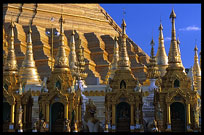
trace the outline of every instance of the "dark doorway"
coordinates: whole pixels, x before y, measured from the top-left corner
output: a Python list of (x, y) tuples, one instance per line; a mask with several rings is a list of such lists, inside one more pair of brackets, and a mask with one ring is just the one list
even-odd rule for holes
[(10, 119), (11, 109), (11, 105), (7, 102), (3, 102), (3, 132), (8, 132)]
[(122, 102), (118, 104), (116, 108), (116, 131), (119, 132), (129, 132), (130, 130), (130, 106), (129, 104), (125, 102)]
[(173, 102), (175, 103), (172, 103), (170, 107), (172, 108), (170, 108), (171, 112), (171, 122), (172, 132), (185, 132), (186, 130), (186, 112), (184, 104), (177, 102)]
[(57, 103), (52, 104), (51, 109), (51, 131), (54, 132), (62, 132), (64, 128), (63, 129), (64, 125), (64, 105), (61, 103), (59, 102), (55, 102)]

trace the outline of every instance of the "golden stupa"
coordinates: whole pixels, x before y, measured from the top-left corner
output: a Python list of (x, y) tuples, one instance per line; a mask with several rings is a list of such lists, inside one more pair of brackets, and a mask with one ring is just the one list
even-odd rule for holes
[(41, 85), (41, 81), (37, 71), (37, 67), (36, 69), (34, 58), (33, 55), (32, 42), (31, 35), (32, 31), (31, 30), (31, 26), (30, 26), (28, 31), (27, 40), (27, 46), (26, 53), (24, 59), (24, 60), (20, 69), (20, 78), (23, 85), (35, 85), (39, 86)]

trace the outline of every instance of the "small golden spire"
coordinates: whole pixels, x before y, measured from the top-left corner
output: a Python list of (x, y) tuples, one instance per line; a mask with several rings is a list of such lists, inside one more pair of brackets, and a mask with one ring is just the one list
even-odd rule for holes
[(195, 53), (194, 58), (194, 64), (193, 68), (194, 72), (194, 76), (201, 76), (201, 71), (200, 66), (198, 60), (198, 55), (197, 50), (198, 52), (197, 44), (196, 44), (194, 49)]
[(110, 65), (109, 71), (108, 72), (106, 76), (105, 83), (106, 84), (108, 84), (109, 80), (109, 79), (113, 79), (113, 78), (115, 74), (115, 72), (118, 68), (119, 54), (119, 50), (118, 39), (115, 35), (114, 40), (114, 49), (112, 61)]
[(60, 68), (63, 69), (68, 70), (69, 64), (68, 58), (65, 51), (64, 35), (63, 23), (65, 22), (62, 15), (61, 16), (59, 20), (60, 26), (60, 34), (59, 39), (60, 41), (57, 54), (56, 56), (55, 65), (54, 67), (56, 68)]
[(153, 39), (153, 35), (152, 38), (150, 45), (152, 46), (151, 51), (151, 58), (155, 57), (154, 56), (154, 47), (152, 47), (156, 44), (155, 43)]
[(119, 59), (119, 48), (118, 43), (118, 39), (115, 35), (114, 42), (115, 42), (114, 45), (114, 49), (113, 58), (111, 64), (111, 69), (113, 70), (117, 69), (118, 65), (118, 63), (117, 63)]
[(85, 68), (84, 52), (84, 48), (82, 48), (81, 41), (81, 39), (79, 39), (80, 41), (79, 42), (79, 46), (77, 50), (77, 59), (76, 66), (78, 71), (77, 71), (79, 75), (80, 78), (78, 79), (82, 79), (83, 83), (85, 83), (84, 80), (87, 76), (88, 74), (84, 72)]
[(197, 50), (198, 52), (197, 44), (195, 44), (195, 49), (194, 47), (195, 54), (194, 58), (193, 73), (193, 79), (197, 90), (201, 90), (201, 71), (200, 66), (198, 60), (198, 55)]
[(152, 46), (151, 51), (151, 57), (150, 62), (148, 66), (148, 74), (147, 75), (149, 79), (155, 79), (159, 77), (160, 76), (160, 72), (158, 70), (157, 63), (156, 65), (156, 60), (154, 54), (154, 47), (153, 47), (155, 44), (153, 39), (153, 35), (152, 37), (152, 41), (151, 39), (150, 45)]
[(124, 18), (121, 27), (122, 25), (122, 40), (121, 38), (122, 42), (120, 51), (118, 65), (120, 70), (121, 69), (130, 70), (130, 63), (128, 53), (127, 54), (126, 41), (127, 37), (125, 27), (126, 29), (126, 24)]
[[(156, 56), (156, 60), (158, 65), (162, 65), (161, 68), (165, 67), (164, 66), (164, 65), (167, 66), (168, 64), (168, 58), (166, 53), (164, 44), (163, 31), (163, 27), (160, 19), (159, 34), (159, 44)], [(161, 69), (162, 70), (160, 70), (163, 77), (165, 70)]]
[(20, 69), (20, 75), (22, 83), (25, 83), (27, 85), (35, 85), (39, 86), (41, 85), (41, 81), (39, 75), (37, 71), (37, 68), (35, 66), (35, 62), (33, 56), (32, 43), (31, 32), (32, 34), (31, 27), (30, 25), (29, 28), (27, 38), (27, 44), (26, 53)]
[(74, 34), (75, 36), (74, 30), (72, 30), (70, 42), (70, 60), (69, 58), (70, 63), (69, 68), (70, 66), (70, 70), (72, 70), (76, 69), (76, 56), (75, 47), (75, 43)]
[(17, 73), (18, 70), (16, 58), (14, 46), (14, 29), (15, 25), (13, 21), (11, 21), (10, 28), (10, 32), (9, 34), (10, 40), (8, 48), (8, 52), (4, 68), (4, 71), (8, 72)]

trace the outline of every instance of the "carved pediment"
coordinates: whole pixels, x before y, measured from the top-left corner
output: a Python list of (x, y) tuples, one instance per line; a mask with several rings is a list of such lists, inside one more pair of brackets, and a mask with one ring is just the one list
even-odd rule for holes
[(54, 90), (56, 91), (52, 93), (47, 97), (47, 101), (51, 102), (50, 103), (54, 102), (58, 102), (67, 103), (68, 101), (68, 97), (65, 95), (61, 93), (62, 92), (57, 89)]
[(170, 89), (167, 95), (166, 96), (166, 102), (173, 102), (171, 101), (176, 100), (183, 99), (185, 101), (191, 100), (190, 99), (190, 94), (189, 94), (186, 92), (185, 92), (179, 88), (175, 88), (177, 89)]

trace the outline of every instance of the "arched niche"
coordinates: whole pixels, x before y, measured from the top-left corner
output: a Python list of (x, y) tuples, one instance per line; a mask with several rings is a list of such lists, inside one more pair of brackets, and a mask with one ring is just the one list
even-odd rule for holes
[(120, 83), (120, 89), (124, 89), (122, 88), (126, 89), (126, 84), (124, 80), (123, 79)]
[(180, 82), (177, 78), (174, 82), (174, 88), (176, 88), (180, 87)]

